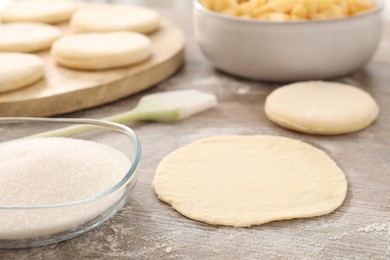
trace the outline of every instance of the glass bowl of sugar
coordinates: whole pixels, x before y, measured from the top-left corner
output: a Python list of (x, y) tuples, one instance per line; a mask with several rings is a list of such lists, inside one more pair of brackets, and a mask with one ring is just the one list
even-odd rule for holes
[(140, 140), (134, 131), (123, 125), (97, 120), (83, 119), (12, 118), (0, 118), (0, 248), (18, 248), (38, 246), (54, 243), (80, 235), (94, 228), (112, 216), (126, 203), (137, 180), (137, 170), (140, 163), (141, 149)]

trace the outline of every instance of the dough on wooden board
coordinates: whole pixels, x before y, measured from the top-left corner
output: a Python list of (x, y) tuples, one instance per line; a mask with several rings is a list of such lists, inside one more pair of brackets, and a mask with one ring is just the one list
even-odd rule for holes
[(148, 8), (128, 5), (119, 5), (93, 5), (85, 7), (75, 13), (71, 20), (71, 27), (77, 32), (102, 32), (125, 31), (130, 31), (142, 33), (149, 33), (158, 29), (160, 25), (160, 17), (158, 13)]
[(0, 93), (3, 92), (9, 91), (27, 86), (39, 80), (43, 77), (44, 73), (44, 64), (41, 58), (35, 55), (30, 54), (14, 53), (0, 53)]
[(0, 51), (7, 52), (35, 52), (50, 48), (53, 42), (58, 39), (61, 35), (60, 30), (53, 26), (45, 24), (39, 23), (13, 23), (0, 26)]
[(76, 3), (72, 1), (62, 0), (20, 0), (13, 3), (0, 11), (0, 16), (4, 22), (35, 22), (55, 24), (58, 23), (68, 21), (72, 15), (77, 9), (78, 7)]
[(304, 133), (329, 135), (336, 134), (341, 134), (353, 132), (363, 129), (372, 123), (377, 117), (379, 113), (379, 108), (374, 99), (367, 93), (359, 88), (339, 83), (331, 82), (314, 81), (310, 82), (301, 82), (288, 85), (279, 88), (273, 91), (267, 98), (265, 104), (265, 111), (268, 118), (275, 123), (283, 127)]
[(246, 227), (263, 224), (271, 221), (313, 217), (327, 214), (338, 208), (344, 201), (347, 190), (347, 181), (342, 171), (331, 158), (319, 149), (300, 141), (288, 138), (273, 136), (219, 136), (198, 141), (177, 150), (165, 157), (158, 166), (153, 184), (155, 192), (161, 200), (169, 204), (180, 213), (192, 219), (211, 224), (239, 227)]
[(54, 43), (51, 53), (59, 64), (71, 68), (85, 70), (99, 70), (126, 66), (138, 63), (145, 60), (151, 56), (151, 42), (149, 38), (139, 33), (127, 32), (116, 32), (112, 33), (92, 33), (71, 35), (63, 37)]

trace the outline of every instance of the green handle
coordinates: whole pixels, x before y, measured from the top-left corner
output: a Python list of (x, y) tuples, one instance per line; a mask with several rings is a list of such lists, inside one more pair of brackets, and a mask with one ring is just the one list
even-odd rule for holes
[[(91, 125), (76, 125), (74, 126), (68, 127), (56, 130), (46, 132), (34, 135), (31, 137), (61, 137), (70, 136), (86, 132), (93, 130), (100, 128), (99, 127)], [(104, 118), (103, 120), (122, 124), (128, 122), (136, 121), (140, 119), (140, 114), (137, 109), (133, 109), (133, 110), (123, 113), (110, 117)]]

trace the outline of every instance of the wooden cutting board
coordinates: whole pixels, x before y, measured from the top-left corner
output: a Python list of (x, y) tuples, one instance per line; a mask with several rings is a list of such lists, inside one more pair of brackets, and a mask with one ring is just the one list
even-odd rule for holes
[[(95, 72), (73, 70), (58, 66), (48, 51), (38, 54), (45, 60), (45, 78), (38, 82), (25, 88), (0, 95), (0, 116), (4, 117), (9, 116), (49, 116), (71, 112), (100, 105), (114, 101), (149, 88), (166, 79), (176, 72), (182, 65), (184, 58), (184, 35), (178, 26), (166, 19), (163, 19), (161, 29), (150, 35), (153, 45), (153, 57), (142, 63), (132, 66)], [(71, 33), (70, 29), (66, 24), (61, 27), (65, 35)]]

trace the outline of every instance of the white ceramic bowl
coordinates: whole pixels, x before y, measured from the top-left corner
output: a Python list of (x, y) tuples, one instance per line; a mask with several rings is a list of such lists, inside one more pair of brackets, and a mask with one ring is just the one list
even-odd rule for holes
[(336, 77), (348, 74), (358, 69), (367, 63), (373, 55), (378, 46), (381, 37), (382, 27), (382, 14), (384, 7), (384, 0), (376, 0), (377, 6), (374, 10), (351, 17), (338, 19), (315, 21), (273, 22), (228, 16), (208, 10), (200, 4), (198, 0), (194, 0), (194, 26), (196, 38), (204, 55), (213, 63), (216, 68), (231, 74), (251, 79), (268, 81), (287, 82), (303, 80), (318, 80)]

